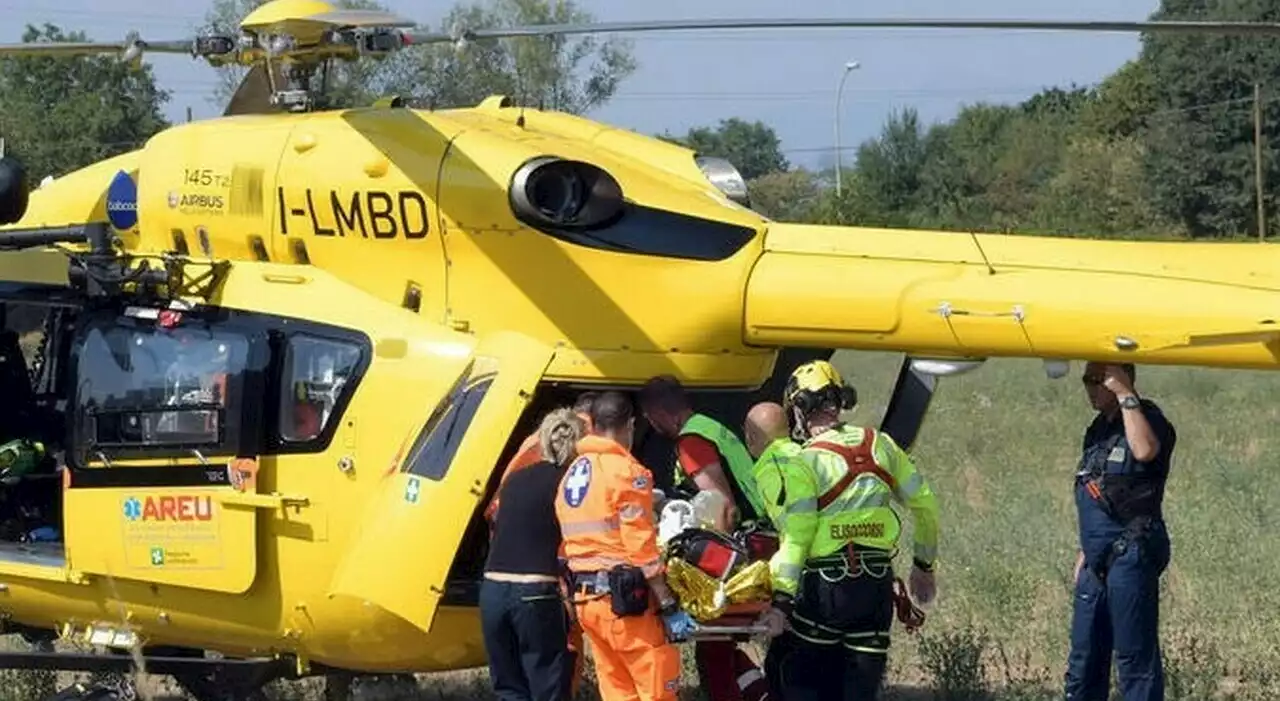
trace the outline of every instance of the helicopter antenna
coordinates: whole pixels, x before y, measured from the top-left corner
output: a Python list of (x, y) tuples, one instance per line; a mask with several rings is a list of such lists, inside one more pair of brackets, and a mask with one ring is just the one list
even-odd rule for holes
[(519, 109), (517, 124), (518, 128), (524, 128), (525, 124), (525, 110), (530, 96), (525, 94), (526, 85), (523, 74), (517, 62), (515, 66), (516, 92)]
[(987, 268), (989, 275), (995, 275), (996, 271), (990, 262), (982, 247), (975, 231), (970, 231), (971, 237)]

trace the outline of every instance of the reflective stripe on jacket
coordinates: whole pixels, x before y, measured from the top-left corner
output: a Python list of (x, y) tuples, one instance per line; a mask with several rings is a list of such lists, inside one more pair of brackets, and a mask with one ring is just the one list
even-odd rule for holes
[(578, 457), (569, 465), (559, 485), (555, 506), (563, 537), (563, 550), (569, 569), (575, 572), (592, 572), (606, 570), (620, 564), (636, 566), (651, 578), (665, 571), (657, 545), (657, 534), (653, 511), (653, 482), (651, 473), (633, 457), (627, 449), (611, 439), (590, 435), (578, 442)]
[(936, 558), (939, 529), (939, 512), (936, 497), (921, 473), (917, 471), (911, 458), (886, 433), (842, 424), (810, 439), (801, 452), (801, 457), (810, 468), (815, 479), (819, 525), (810, 553), (811, 558), (834, 554), (849, 543), (892, 551), (896, 549), (901, 531), (901, 523), (891, 504), (894, 498), (908, 507), (914, 516), (914, 558), (931, 565)]
[(755, 464), (754, 475), (767, 515), (779, 533), (779, 548), (769, 562), (773, 589), (794, 596), (798, 593), (800, 575), (813, 545), (819, 527), (816, 482), (813, 472), (800, 457), (801, 446), (787, 438), (779, 438), (769, 444)]

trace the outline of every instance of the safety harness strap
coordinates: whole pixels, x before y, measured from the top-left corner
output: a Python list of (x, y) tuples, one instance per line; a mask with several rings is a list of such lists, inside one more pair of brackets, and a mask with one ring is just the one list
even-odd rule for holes
[[(819, 571), (830, 568), (841, 568), (845, 577), (856, 576), (869, 571), (865, 566), (869, 562), (891, 566), (894, 554), (876, 549), (861, 549), (851, 543), (840, 552), (832, 555), (807, 561), (806, 569), (810, 571)], [(926, 614), (912, 599), (902, 578), (895, 575), (892, 594), (893, 605), (897, 619), (908, 633), (914, 633), (924, 625)]]
[(846, 473), (833, 487), (818, 497), (818, 509), (824, 510), (859, 477), (865, 474), (873, 474), (883, 481), (892, 489), (896, 491), (896, 481), (891, 474), (878, 465), (873, 455), (872, 444), (874, 438), (873, 429), (864, 426), (861, 444), (852, 447), (828, 441), (812, 442), (808, 447), (826, 450), (835, 453), (844, 459), (846, 466)]
[[(926, 613), (914, 603), (908, 593), (906, 585), (900, 577), (895, 577), (893, 585), (892, 601), (897, 620), (908, 634), (914, 634), (924, 625)], [(849, 635), (807, 619), (796, 613), (792, 613), (793, 632), (806, 641), (821, 645), (833, 645)], [(888, 637), (888, 630), (881, 634), (867, 634), (871, 636), (883, 638), (883, 644), (887, 649)]]

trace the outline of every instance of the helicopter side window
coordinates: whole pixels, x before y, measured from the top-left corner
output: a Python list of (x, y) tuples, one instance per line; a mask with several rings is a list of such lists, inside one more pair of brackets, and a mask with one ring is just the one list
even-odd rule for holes
[(435, 481), (443, 480), (462, 441), (465, 436), (476, 413), (495, 377), (492, 373), (476, 376), (468, 372), (454, 386), (447, 397), (434, 411), (415, 440), (405, 463), (409, 473)]
[(362, 350), (360, 346), (350, 342), (300, 334), (294, 335), (289, 339), (284, 358), (284, 396), (281, 400), (279, 422), (281, 439), (286, 442), (303, 443), (315, 440), (324, 433), (339, 404), (352, 386), (353, 378), (360, 368)]
[(659, 209), (628, 203), (623, 215), (608, 226), (586, 230), (541, 226), (536, 228), (548, 235), (582, 246), (610, 251), (671, 258), (706, 261), (719, 261), (733, 256), (755, 237), (757, 232), (751, 228)]
[(91, 459), (100, 452), (104, 458), (135, 457), (190, 456), (193, 450), (204, 452), (233, 452), (240, 441), (246, 375), (250, 370), (250, 339), (239, 331), (217, 327), (195, 319), (163, 322), (111, 315), (90, 320), (82, 337), (76, 360), (78, 384), (75, 394), (76, 419), (73, 425), (74, 443)]

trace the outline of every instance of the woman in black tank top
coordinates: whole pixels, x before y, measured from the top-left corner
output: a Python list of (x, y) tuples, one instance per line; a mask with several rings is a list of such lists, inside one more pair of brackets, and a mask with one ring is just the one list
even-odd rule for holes
[(567, 611), (561, 599), (559, 557), (561, 533), (553, 505), (564, 468), (576, 457), (576, 444), (587, 431), (584, 422), (570, 409), (558, 409), (545, 417), (538, 432), (544, 460), (510, 473), (499, 494), (490, 549), (480, 593), (482, 627), (493, 688), (501, 701), (566, 701), (569, 696), (575, 661), (569, 649)]

